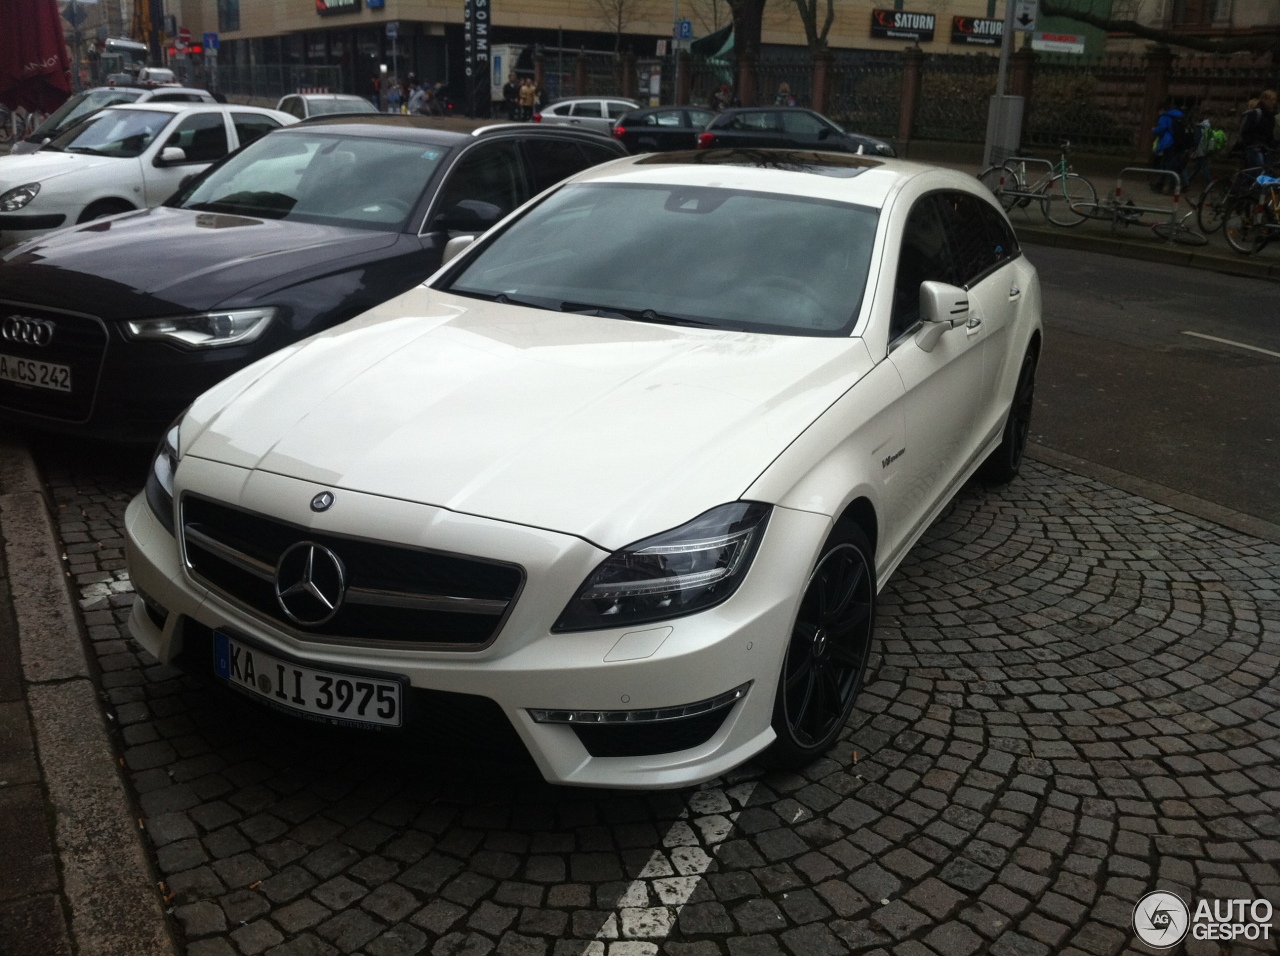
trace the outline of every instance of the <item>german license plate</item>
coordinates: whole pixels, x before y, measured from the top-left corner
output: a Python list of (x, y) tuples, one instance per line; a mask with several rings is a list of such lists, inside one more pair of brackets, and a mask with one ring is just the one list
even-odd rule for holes
[(283, 708), (343, 723), (399, 727), (402, 722), (402, 685), (397, 681), (342, 673), (298, 665), (275, 657), (257, 648), (239, 641), (220, 631), (214, 631), (214, 669), (216, 674), (234, 686)]
[(0, 354), (0, 380), (30, 386), (66, 392), (71, 392), (71, 368), (66, 365), (57, 364)]

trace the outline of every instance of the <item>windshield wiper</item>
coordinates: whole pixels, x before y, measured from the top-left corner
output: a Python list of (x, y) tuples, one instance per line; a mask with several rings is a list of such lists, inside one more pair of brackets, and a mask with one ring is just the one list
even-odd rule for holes
[(550, 300), (532, 297), (524, 297), (506, 292), (495, 293), (484, 291), (465, 290), (449, 287), (446, 291), (465, 296), (496, 302), (500, 304), (510, 304), (546, 310), (554, 310), (557, 308)]
[(726, 328), (718, 324), (682, 316), (660, 313), (653, 309), (624, 309), (612, 306), (604, 306), (565, 301), (560, 306), (560, 310), (566, 312), (658, 324), (668, 324), (682, 326), (710, 328)]

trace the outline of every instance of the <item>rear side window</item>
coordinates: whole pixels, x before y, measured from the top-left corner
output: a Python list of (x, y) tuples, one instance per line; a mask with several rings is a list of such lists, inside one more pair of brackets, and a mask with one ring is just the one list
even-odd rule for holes
[(607, 116), (612, 119), (617, 119), (635, 108), (633, 105), (623, 102), (611, 102), (607, 102)]
[(680, 111), (667, 111), (654, 114), (656, 125), (666, 127), (679, 127), (683, 125), (682, 120), (682, 115)]
[(241, 147), (253, 142), (275, 129), (279, 128), (280, 124), (272, 118), (261, 114), (242, 113), (234, 112), (231, 117)]
[(570, 115), (577, 116), (595, 117), (597, 118), (602, 117), (601, 103), (597, 101), (587, 101), (573, 104)]
[(955, 245), (957, 280), (956, 284), (966, 286), (974, 283), (1003, 260), (1003, 245), (990, 230), (983, 213), (984, 202), (972, 194), (957, 192), (944, 192), (935, 197), (948, 221)]
[(764, 113), (749, 113), (734, 116), (729, 125), (730, 129), (745, 131), (768, 131), (776, 128), (772, 121), (772, 114)]
[(505, 214), (513, 210), (522, 200), (522, 176), (515, 146), (510, 143), (492, 143), (470, 150), (449, 175), (438, 209), (442, 211), (450, 210), (463, 200), (478, 200), (495, 205)]
[(306, 118), (305, 108), (302, 100), (298, 97), (287, 97), (280, 107), (281, 111), (288, 113), (300, 119)]
[(210, 112), (192, 115), (183, 120), (165, 143), (164, 147), (178, 147), (183, 149), (189, 162), (211, 162), (220, 158), (228, 152), (228, 140), (222, 112)]
[(582, 152), (577, 143), (565, 140), (531, 139), (525, 142), (526, 155), (529, 162), (533, 192), (539, 193), (553, 185), (579, 172), (593, 164)]
[(815, 117), (807, 112), (796, 111), (781, 114), (781, 120), (783, 129), (788, 132), (805, 135), (816, 135), (823, 129), (827, 127)]
[(606, 146), (582, 143), (580, 147), (588, 159), (587, 166), (592, 166), (617, 159), (623, 154)]
[(708, 111), (696, 110), (689, 110), (688, 114), (691, 125), (699, 128), (704, 127), (714, 119), (715, 114)]

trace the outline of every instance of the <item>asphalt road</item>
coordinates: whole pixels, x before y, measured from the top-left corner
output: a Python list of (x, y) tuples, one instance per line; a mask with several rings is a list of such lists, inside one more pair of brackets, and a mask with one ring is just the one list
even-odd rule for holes
[(1273, 283), (1077, 251), (1028, 245), (1025, 251), (1041, 272), (1047, 342), (1040, 369), (1032, 436), (1044, 445), (1273, 522), (1280, 522), (1280, 286)]

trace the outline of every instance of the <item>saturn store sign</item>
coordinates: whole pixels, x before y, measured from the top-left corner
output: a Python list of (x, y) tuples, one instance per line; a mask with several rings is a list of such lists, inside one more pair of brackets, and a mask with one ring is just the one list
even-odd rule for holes
[(918, 42), (931, 42), (934, 37), (936, 18), (934, 14), (924, 13), (915, 13), (898, 10), (874, 9), (872, 13), (871, 24), (871, 38), (901, 40), (912, 40)]
[(954, 16), (952, 20), (951, 42), (955, 44), (985, 46), (997, 46), (1001, 44), (1003, 29), (1003, 21), (996, 19), (990, 19), (962, 16)]
[(343, 13), (353, 13), (361, 10), (361, 0), (315, 0), (317, 13), (322, 16)]

